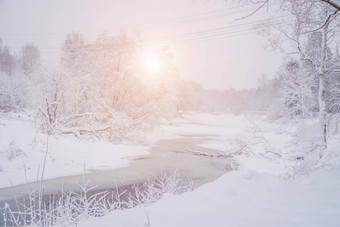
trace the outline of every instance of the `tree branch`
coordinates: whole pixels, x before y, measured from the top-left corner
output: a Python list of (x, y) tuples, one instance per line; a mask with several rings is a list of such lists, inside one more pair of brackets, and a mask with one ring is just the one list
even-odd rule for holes
[(263, 3), (261, 5), (252, 12), (249, 14), (240, 18), (235, 19), (234, 21), (242, 20), (246, 18), (251, 17), (253, 15), (266, 5), (269, 1), (270, 0), (264, 0), (266, 1), (258, 2), (253, 2), (253, 4)]
[(340, 10), (340, 5), (337, 3), (331, 0), (319, 0), (330, 5), (335, 8), (335, 9)]
[(331, 18), (332, 16), (336, 16), (336, 15), (339, 11), (340, 10), (336, 10), (335, 12), (329, 15), (323, 25), (318, 28), (315, 29), (310, 31), (305, 32), (301, 33), (303, 34), (313, 33), (321, 29), (327, 25), (329, 23), (330, 23)]

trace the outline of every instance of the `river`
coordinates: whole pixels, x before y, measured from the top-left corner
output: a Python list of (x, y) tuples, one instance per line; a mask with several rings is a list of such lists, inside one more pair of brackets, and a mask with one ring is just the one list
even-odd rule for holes
[[(94, 186), (101, 190), (141, 183), (147, 181), (148, 177), (159, 175), (161, 171), (178, 171), (179, 175), (184, 179), (189, 179), (197, 186), (210, 182), (231, 170), (230, 160), (224, 158), (220, 158), (212, 156), (200, 156), (192, 154), (192, 151), (198, 151), (210, 154), (217, 154), (217, 150), (201, 147), (198, 145), (210, 140), (214, 140), (216, 135), (210, 134), (187, 134), (185, 135), (179, 135), (179, 138), (174, 139), (160, 140), (156, 142), (151, 146), (149, 155), (137, 156), (132, 159), (133, 161), (130, 165), (126, 167), (108, 171), (98, 171), (94, 170), (84, 175), (78, 175), (48, 179), (43, 181), (44, 194), (58, 194), (61, 190), (68, 191), (70, 190), (75, 191), (79, 190), (78, 184), (84, 183), (84, 178), (89, 181), (89, 187)], [(33, 182), (0, 189), (0, 201), (7, 201), (27, 195), (27, 192), (37, 187), (37, 183)]]

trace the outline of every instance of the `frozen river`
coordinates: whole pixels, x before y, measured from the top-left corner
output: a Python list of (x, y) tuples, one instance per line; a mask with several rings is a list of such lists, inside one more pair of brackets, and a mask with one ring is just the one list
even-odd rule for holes
[[(163, 171), (178, 171), (182, 179), (189, 179), (197, 186), (212, 181), (221, 176), (225, 173), (231, 170), (230, 160), (223, 158), (193, 155), (191, 151), (197, 151), (204, 152), (208, 154), (215, 154), (219, 151), (198, 145), (212, 140), (217, 136), (213, 134), (184, 134), (175, 139), (160, 140), (155, 142), (150, 148), (149, 155), (136, 156), (132, 159), (133, 161), (130, 165), (126, 167), (108, 171), (98, 171), (94, 170), (84, 175), (78, 175), (48, 179), (43, 181), (44, 194), (58, 194), (63, 187), (64, 191), (72, 190), (74, 191), (79, 190), (78, 184), (82, 184), (84, 177), (90, 182), (89, 186), (97, 185), (97, 189), (110, 189), (116, 187), (141, 183), (145, 181), (151, 176), (157, 176)], [(35, 183), (24, 184), (0, 189), (0, 201), (13, 199), (14, 195), (20, 197), (27, 194), (28, 190), (33, 190), (38, 185)]]

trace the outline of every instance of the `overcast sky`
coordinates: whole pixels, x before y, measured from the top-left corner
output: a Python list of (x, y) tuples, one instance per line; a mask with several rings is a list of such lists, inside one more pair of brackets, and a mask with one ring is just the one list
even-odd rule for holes
[(224, 1), (220, 0), (211, 1), (175, 0), (125, 0), (120, 1), (98, 0), (72, 0), (26, 1), (0, 0), (0, 35), (4, 44), (8, 45), (13, 52), (19, 53), (21, 46), (27, 42), (32, 42), (39, 46), (44, 63), (50, 67), (57, 64), (61, 43), (67, 33), (72, 31), (81, 32), (88, 38), (92, 38), (105, 31), (113, 34), (122, 29), (129, 31), (140, 31), (151, 50), (167, 44), (174, 53), (178, 70), (182, 78), (191, 80), (201, 83), (203, 87), (210, 89), (249, 88), (256, 86), (257, 80), (263, 73), (270, 78), (278, 69), (281, 56), (279, 53), (265, 50), (266, 40), (250, 29), (250, 24), (258, 20), (258, 16), (249, 19), (236, 22), (233, 20), (249, 13), (250, 7), (233, 8)]

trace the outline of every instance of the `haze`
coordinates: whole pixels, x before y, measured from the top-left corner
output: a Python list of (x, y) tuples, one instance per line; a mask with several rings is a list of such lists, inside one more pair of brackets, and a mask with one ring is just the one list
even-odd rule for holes
[[(247, 7), (235, 8), (231, 17), (231, 7), (223, 1), (202, 1), (182, 0), (166, 1), (148, 0), (108, 1), (55, 0), (51, 1), (0, 1), (0, 36), (5, 44), (14, 52), (19, 54), (22, 46), (28, 42), (34, 42), (39, 48), (46, 67), (54, 68), (58, 65), (61, 44), (67, 34), (73, 31), (83, 33), (87, 39), (93, 39), (99, 34), (105, 33), (114, 34), (122, 30), (132, 33), (139, 32), (144, 39), (149, 48), (154, 49), (164, 46), (168, 46), (174, 55), (178, 72), (181, 78), (198, 82), (206, 89), (225, 89), (233, 87), (239, 89), (256, 87), (258, 78), (263, 74), (270, 78), (274, 75), (280, 63), (281, 53), (265, 50), (267, 40), (253, 32), (249, 26), (245, 29), (237, 26), (245, 21), (233, 22), (236, 18), (247, 14), (251, 8)], [(222, 33), (214, 31), (210, 32), (204, 32), (227, 27)], [(256, 16), (246, 21), (247, 24), (257, 20)], [(236, 29), (227, 29), (231, 26), (235, 25)]]

